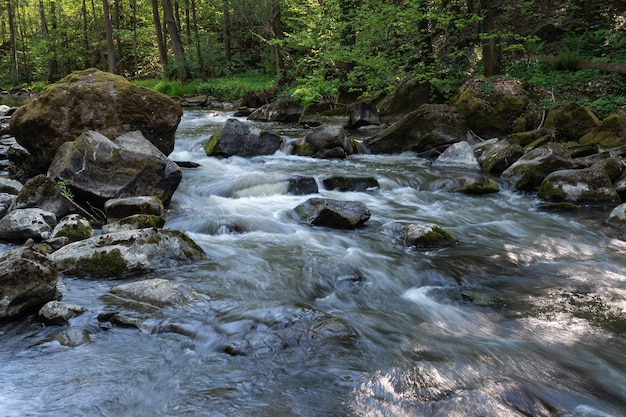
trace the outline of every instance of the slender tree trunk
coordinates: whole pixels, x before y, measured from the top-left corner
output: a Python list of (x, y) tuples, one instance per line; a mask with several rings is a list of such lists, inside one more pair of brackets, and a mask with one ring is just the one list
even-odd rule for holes
[[(53, 83), (56, 79), (56, 75), (57, 63), (55, 53), (56, 55), (55, 49), (50, 38), (50, 37), (43, 0), (39, 0), (39, 5), (40, 18), (41, 26), (41, 30), (43, 37), (45, 41), (47, 58), (48, 58), (48, 68), (47, 79), (49, 83)], [(53, 28), (56, 20), (54, 16), (55, 16), (54, 2), (51, 2), (51, 9), (53, 17)]]
[(133, 73), (137, 73), (138, 69), (138, 45), (137, 22), (137, 5), (136, 0), (131, 0), (132, 20), (133, 45)]
[(223, 0), (223, 22), (224, 44), (224, 50), (226, 64), (231, 62), (231, 37), (230, 14), (230, 4), (229, 0)]
[[(106, 35), (103, 35), (100, 25), (96, 23), (100, 20), (96, 19), (97, 13), (95, 2), (95, 0), (91, 0), (91, 5), (92, 13), (94, 17), (94, 21), (96, 22), (95, 30), (98, 35), (97, 39), (97, 43), (98, 47), (94, 53), (92, 58), (95, 65), (101, 68), (104, 68), (105, 56), (104, 50), (102, 47), (102, 42), (105, 41)], [(97, 51), (97, 56), (95, 55)]]
[(482, 30), (481, 31), (486, 38), (483, 42), (483, 56), (484, 76), (491, 76), (499, 74), (501, 70), (501, 59), (498, 42), (493, 32), (494, 26), (494, 15), (493, 0), (480, 0), (483, 18)]
[(12, 0), (7, 0), (6, 3), (7, 10), (9, 23), (9, 29), (11, 53), (11, 64), (12, 84), (15, 88), (19, 83), (19, 71), (18, 64), (17, 47), (16, 32), (14, 18), (15, 18), (13, 9), (12, 4)]
[(200, 40), (198, 25), (196, 9), (196, 0), (191, 0), (191, 9), (193, 26), (193, 30), (198, 63), (200, 73), (203, 78), (206, 76), (206, 73)]
[(110, 9), (108, 0), (102, 0), (103, 6), (104, 21), (106, 37), (107, 45), (107, 55), (108, 71), (115, 74), (115, 47), (113, 37), (112, 23), (111, 20)]
[(89, 33), (88, 26), (88, 22), (87, 7), (86, 0), (82, 0), (81, 10), (83, 23), (83, 32), (84, 52), (83, 57), (84, 55), (84, 64), (90, 63), (91, 52), (90, 47)]
[(26, 38), (27, 38), (25, 29), (26, 27), (26, 21), (25, 17), (24, 8), (17, 7), (17, 18), (18, 20), (21, 44), (22, 60), (23, 63), (25, 80), (27, 84), (31, 84), (31, 72), (29, 62), (29, 52), (27, 47)]
[(158, 5), (158, 0), (151, 0), (152, 6), (153, 18), (155, 29), (160, 60), (162, 72), (164, 72), (166, 68), (168, 59), (167, 50), (165, 41), (160, 20), (160, 17)]
[(175, 21), (172, 6), (171, 0), (162, 0), (161, 2), (163, 7), (164, 15), (171, 41), (172, 47), (177, 65), (178, 76), (181, 84), (185, 84), (187, 75), (185, 64), (184, 50), (181, 43), (180, 37), (180, 33)]
[[(272, 0), (272, 29), (273, 35), (276, 40), (282, 40), (284, 36), (283, 35), (283, 29), (281, 7), (279, 0)], [(273, 46), (276, 63), (276, 67), (277, 75), (284, 76), (286, 72), (285, 69), (285, 64), (283, 58), (284, 54), (283, 53), (282, 46), (278, 44), (273, 45)]]

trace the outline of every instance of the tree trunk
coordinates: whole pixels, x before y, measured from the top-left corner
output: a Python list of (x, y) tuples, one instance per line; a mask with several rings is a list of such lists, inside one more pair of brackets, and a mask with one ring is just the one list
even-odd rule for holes
[(597, 70), (602, 72), (619, 74), (620, 75), (626, 75), (626, 63), (612, 63), (578, 60), (572, 63), (568, 62), (567, 65), (563, 64), (558, 57), (541, 55), (534, 57), (537, 61), (551, 65), (559, 69), (567, 70), (576, 69), (576, 70), (589, 69)]
[(206, 73), (200, 40), (198, 25), (196, 9), (196, 0), (191, 0), (191, 4), (192, 22), (194, 38), (200, 75), (204, 78), (206, 75)]
[(493, 32), (494, 26), (494, 15), (493, 0), (481, 0), (480, 2), (483, 19), (481, 32), (484, 37), (483, 44), (483, 59), (484, 75), (488, 77), (499, 74), (501, 70), (501, 59), (498, 42), (496, 36)]
[(164, 17), (166, 22), (177, 66), (178, 75), (180, 82), (184, 85), (186, 81), (187, 75), (185, 64), (184, 50), (183, 49), (180, 38), (180, 33), (175, 21), (172, 6), (171, 0), (162, 0), (162, 4), (164, 13)]
[(17, 18), (19, 26), (19, 30), (21, 42), (22, 62), (23, 62), (25, 81), (28, 85), (32, 82), (31, 77), (31, 71), (29, 63), (29, 53), (26, 41), (27, 37), (26, 33), (26, 29), (25, 12), (23, 7), (21, 14), (19, 5), (17, 11)]
[[(48, 83), (53, 83), (56, 79), (56, 73), (57, 65), (54, 47), (51, 41), (47, 23), (46, 15), (43, 0), (39, 0), (39, 7), (41, 26), (41, 31), (45, 41), (46, 48), (46, 52), (48, 59), (48, 68), (47, 79)], [(51, 8), (54, 17), (55, 12), (54, 7), (54, 2), (51, 2)], [(53, 17), (53, 28), (55, 24), (55, 18)]]
[(166, 46), (161, 24), (157, 0), (151, 0), (152, 5), (153, 19), (154, 23), (160, 60), (162, 72), (165, 71), (168, 59)]
[(224, 51), (226, 63), (231, 63), (231, 41), (230, 18), (230, 4), (229, 0), (223, 0), (223, 22), (224, 44)]
[(87, 7), (86, 0), (82, 0), (81, 12), (82, 16), (83, 24), (83, 33), (84, 51), (83, 55), (85, 64), (90, 63), (89, 57), (91, 56), (88, 25)]
[(8, 0), (6, 1), (9, 24), (11, 55), (11, 65), (12, 83), (13, 87), (17, 86), (19, 82), (18, 62), (17, 49), (16, 32), (14, 18), (14, 13), (12, 5), (12, 0)]
[(103, 4), (103, 9), (105, 29), (107, 45), (107, 55), (108, 71), (115, 74), (115, 47), (113, 37), (113, 32), (109, 4), (108, 0), (102, 0)]

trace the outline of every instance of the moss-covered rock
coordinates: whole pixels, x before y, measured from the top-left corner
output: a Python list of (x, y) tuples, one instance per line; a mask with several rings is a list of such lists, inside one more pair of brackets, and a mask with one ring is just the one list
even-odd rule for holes
[(269, 155), (274, 153), (281, 148), (283, 144), (283, 140), (279, 135), (265, 131), (259, 131), (236, 119), (227, 119), (222, 125), (205, 143), (204, 147), (205, 153), (209, 156), (218, 156), (222, 157), (239, 156), (243, 157), (261, 155)]
[(556, 131), (557, 138), (561, 141), (577, 141), (582, 137), (599, 126), (600, 122), (599, 117), (589, 108), (572, 102), (565, 106), (554, 108), (550, 110), (546, 118), (545, 127)]
[(405, 245), (423, 249), (441, 248), (448, 247), (455, 245), (457, 242), (448, 231), (435, 224), (429, 223), (424, 223), (420, 224), (408, 224), (402, 225), (403, 235), (403, 240)]
[(94, 236), (94, 232), (92, 227), (88, 220), (77, 214), (73, 214), (63, 217), (52, 231), (51, 238), (54, 239), (61, 237), (67, 237), (67, 243), (83, 240)]
[(15, 136), (17, 141), (30, 152), (41, 172), (45, 172), (60, 146), (65, 142), (74, 140), (82, 133), (90, 130), (97, 131), (112, 140), (126, 132), (138, 130), (165, 155), (169, 155), (174, 148), (175, 132), (182, 116), (182, 109), (178, 104), (163, 94), (144, 88), (136, 86), (122, 77), (95, 69), (88, 69), (73, 73), (54, 84), (49, 85), (36, 99), (19, 108), (11, 118), (11, 131)]
[(596, 127), (591, 131), (580, 138), (579, 143), (582, 144), (596, 144), (601, 147), (609, 148), (626, 145), (626, 115), (620, 114), (612, 114), (603, 120), (600, 125)]
[(392, 92), (379, 101), (376, 107), (378, 110), (381, 120), (387, 123), (392, 123), (397, 121), (407, 114), (419, 108), (421, 105), (429, 103), (442, 103), (442, 96), (431, 83), (422, 79), (415, 77), (402, 84)]
[(514, 163), (525, 153), (519, 144), (512, 144), (506, 140), (502, 140), (481, 147), (478, 159), (482, 169), (492, 174), (498, 175), (500, 174)]
[(175, 230), (153, 229), (141, 229), (104, 234), (69, 244), (54, 252), (51, 256), (57, 266), (64, 274), (81, 277), (115, 277), (128, 274), (144, 273), (155, 269), (176, 266), (189, 263), (204, 257), (204, 252), (196, 243), (183, 233)]
[(589, 169), (571, 170), (561, 170), (550, 173), (543, 181), (537, 193), (538, 197), (551, 202), (567, 202), (577, 204), (615, 204), (621, 201), (608, 175), (602, 169), (587, 168)]
[(466, 83), (451, 100), (451, 107), (465, 117), (465, 123), (474, 131), (482, 136), (502, 136), (512, 133), (518, 124), (517, 120), (525, 111), (529, 102), (527, 94), (523, 89), (518, 81), (505, 77), (475, 79)]

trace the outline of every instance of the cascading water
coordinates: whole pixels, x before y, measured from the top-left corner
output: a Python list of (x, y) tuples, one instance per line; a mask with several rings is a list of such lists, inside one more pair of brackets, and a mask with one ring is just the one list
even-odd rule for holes
[[(63, 301), (85, 305), (89, 311), (73, 319), (68, 328), (88, 341), (70, 348), (48, 337), (60, 328), (42, 326), (33, 321), (0, 325), (0, 416), (578, 416), (626, 416), (626, 243), (604, 224), (608, 211), (587, 209), (565, 214), (540, 211), (534, 197), (511, 191), (504, 182), (498, 194), (476, 197), (438, 190), (437, 184), (459, 171), (435, 167), (411, 154), (390, 156), (359, 155), (343, 160), (320, 160), (279, 153), (266, 157), (217, 159), (205, 156), (201, 144), (227, 117), (202, 110), (185, 112), (171, 159), (198, 162), (199, 168), (187, 169), (168, 211), (166, 227), (184, 231), (206, 250), (207, 260), (183, 268), (162, 270), (120, 281), (59, 278)], [(308, 308), (343, 320), (359, 334), (354, 343), (287, 347), (257, 355), (232, 356), (224, 352), (227, 345), (271, 330), (299, 317)], [(95, 316), (103, 310), (130, 308), (124, 301), (103, 295), (109, 288), (122, 282), (150, 278), (165, 278), (193, 286), (202, 297), (186, 307), (132, 309), (145, 322), (145, 330), (117, 328), (100, 330)], [(295, 176), (314, 176), (323, 198), (363, 201), (373, 214), (365, 226), (354, 230), (336, 230), (297, 223), (290, 210), (314, 195), (288, 195), (286, 181)], [(448, 230), (460, 243), (452, 248), (424, 251), (404, 247), (393, 226), (399, 222), (433, 222)], [(376, 177), (381, 188), (364, 192), (324, 190), (320, 181), (333, 175)], [(302, 130), (293, 126), (265, 125), (292, 140), (302, 135)]]

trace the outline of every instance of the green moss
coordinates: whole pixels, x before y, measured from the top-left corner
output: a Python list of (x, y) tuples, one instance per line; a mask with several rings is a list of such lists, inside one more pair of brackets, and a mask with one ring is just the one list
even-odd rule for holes
[(59, 231), (56, 235), (56, 237), (67, 237), (70, 242), (74, 242), (82, 240), (89, 238), (93, 236), (93, 228), (89, 225), (85, 225), (80, 224), (70, 227), (66, 227)]
[(489, 179), (486, 181), (478, 181), (471, 183), (464, 187), (461, 191), (466, 194), (479, 195), (499, 192), (499, 185), (495, 180)]
[(424, 234), (419, 240), (419, 244), (425, 247), (451, 246), (455, 244), (455, 241), (451, 234), (445, 230), (439, 227), (434, 227), (431, 231)]
[(571, 203), (563, 202), (559, 202), (557, 203), (542, 204), (538, 208), (541, 210), (547, 211), (566, 212), (570, 212), (579, 210), (580, 206)]
[(219, 142), (220, 144), (219, 137), (217, 130), (205, 143), (204, 146), (204, 150), (207, 156), (211, 156), (218, 155), (219, 153)]
[(547, 201), (556, 202), (561, 202), (565, 201), (566, 197), (566, 193), (561, 189), (555, 186), (550, 182), (544, 180), (541, 184), (537, 193), (537, 196)]
[(114, 249), (110, 251), (95, 252), (90, 258), (83, 258), (76, 261), (75, 270), (77, 275), (83, 276), (102, 277), (110, 277), (119, 276), (129, 272), (127, 263), (119, 248)]

